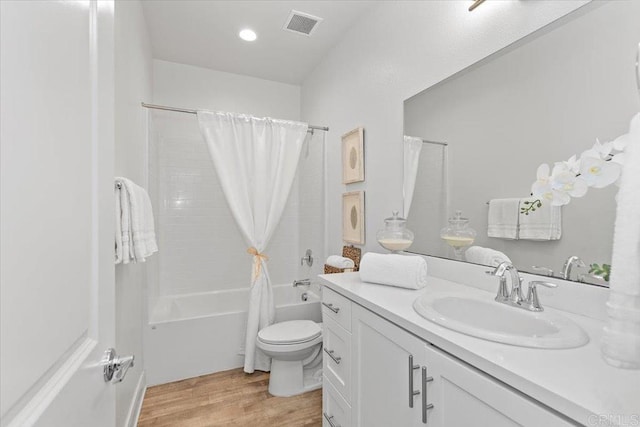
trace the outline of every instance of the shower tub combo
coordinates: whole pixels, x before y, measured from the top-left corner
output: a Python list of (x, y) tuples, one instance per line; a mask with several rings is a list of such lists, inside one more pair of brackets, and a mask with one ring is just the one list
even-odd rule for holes
[[(145, 331), (145, 364), (148, 385), (156, 385), (225, 370), (242, 367), (244, 359), (243, 355), (249, 293), (249, 289), (240, 289), (160, 297), (149, 315), (149, 323)], [(319, 284), (313, 283), (309, 286), (294, 287), (290, 284), (273, 286), (276, 309), (276, 322), (303, 319), (321, 322), (321, 312), (320, 301), (321, 289)]]

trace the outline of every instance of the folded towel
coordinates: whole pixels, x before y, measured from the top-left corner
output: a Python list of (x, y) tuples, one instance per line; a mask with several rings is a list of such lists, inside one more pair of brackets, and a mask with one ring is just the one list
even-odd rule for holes
[[(532, 212), (527, 215), (521, 214), (519, 220), (519, 229), (518, 238), (532, 240), (560, 240), (562, 233), (562, 229), (561, 225), (562, 221), (561, 206), (552, 206), (551, 203), (543, 202), (541, 207)], [(520, 207), (524, 207), (526, 201), (533, 202), (534, 198), (526, 198), (520, 200)]]
[(621, 184), (617, 199), (618, 205), (615, 225), (609, 299), (607, 303), (608, 322), (604, 329), (602, 352), (604, 359), (613, 366), (640, 370), (640, 262), (640, 196), (638, 185), (640, 178), (640, 113), (632, 119), (627, 140), (626, 159), (621, 178)]
[(508, 199), (494, 199), (489, 202), (488, 221), (488, 237), (508, 239), (518, 239), (518, 229), (519, 209), (520, 199), (516, 198), (510, 198)]
[(465, 255), (466, 261), (474, 263), (484, 265), (492, 267), (496, 267), (503, 262), (511, 262), (511, 260), (502, 252), (488, 248), (477, 246), (471, 246), (466, 250)]
[(115, 205), (116, 209), (115, 263), (144, 262), (146, 258), (158, 250), (155, 236), (153, 212), (149, 196), (145, 190), (126, 178), (116, 177), (115, 183), (116, 201)]
[(363, 256), (360, 265), (360, 277), (362, 281), (412, 289), (421, 289), (426, 285), (427, 277), (427, 264), (423, 257), (419, 256), (408, 256), (396, 254), (381, 254), (369, 252)]
[(356, 266), (353, 260), (349, 258), (336, 255), (331, 255), (326, 259), (326, 264), (333, 267), (343, 269), (348, 268), (352, 269)]

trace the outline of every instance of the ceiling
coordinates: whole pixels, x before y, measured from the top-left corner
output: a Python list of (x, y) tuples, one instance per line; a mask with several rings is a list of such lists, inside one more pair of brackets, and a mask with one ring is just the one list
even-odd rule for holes
[[(142, 2), (150, 36), (154, 58), (298, 85), (315, 67), (326, 53), (335, 45), (356, 21), (372, 7), (375, 1), (218, 1), (193, 0), (146, 0)], [(292, 9), (314, 15), (324, 19), (310, 37), (281, 30)], [(247, 42), (240, 39), (237, 33), (244, 28), (251, 28), (259, 35), (255, 42)]]

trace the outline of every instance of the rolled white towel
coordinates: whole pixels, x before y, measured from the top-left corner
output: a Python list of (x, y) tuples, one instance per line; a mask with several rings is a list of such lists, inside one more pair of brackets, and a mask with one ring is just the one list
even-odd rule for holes
[(472, 246), (467, 249), (465, 253), (465, 257), (468, 262), (484, 265), (492, 267), (497, 267), (500, 263), (505, 262), (511, 262), (511, 260), (502, 252), (489, 248), (478, 246)]
[(420, 289), (426, 286), (427, 278), (427, 264), (423, 257), (419, 256), (408, 256), (396, 254), (381, 254), (369, 252), (363, 256), (360, 265), (360, 277), (362, 281), (399, 287), (411, 289)]
[(353, 260), (349, 258), (336, 255), (331, 255), (326, 259), (326, 264), (333, 267), (343, 269), (354, 269), (355, 265)]

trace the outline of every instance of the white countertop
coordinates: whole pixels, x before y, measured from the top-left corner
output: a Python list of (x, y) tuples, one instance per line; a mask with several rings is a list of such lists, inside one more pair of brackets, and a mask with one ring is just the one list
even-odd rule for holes
[(586, 425), (640, 425), (640, 371), (613, 368), (602, 359), (600, 349), (603, 323), (598, 320), (549, 308), (544, 309), (558, 312), (579, 324), (589, 334), (590, 342), (583, 347), (571, 349), (539, 349), (520, 347), (483, 340), (444, 328), (421, 317), (413, 309), (413, 301), (424, 293), (434, 291), (488, 294), (486, 291), (466, 286), (436, 277), (429, 277), (428, 286), (420, 290), (411, 290), (361, 282), (358, 273), (319, 275), (324, 285), (449, 353), (568, 417)]

